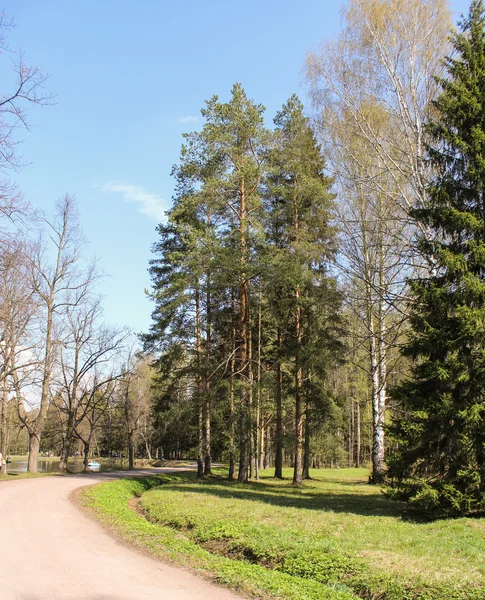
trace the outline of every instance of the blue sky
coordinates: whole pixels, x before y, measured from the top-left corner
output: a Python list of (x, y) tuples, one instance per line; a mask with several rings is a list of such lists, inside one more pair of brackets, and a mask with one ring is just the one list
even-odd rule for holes
[[(340, 1), (245, 0), (244, 4), (220, 0), (181, 0), (177, 3), (160, 0), (85, 0), (78, 2), (63, 0), (8, 0), (2, 4), (7, 16), (14, 18), (17, 26), (10, 36), (10, 46), (24, 50), (27, 61), (50, 74), (48, 88), (56, 97), (54, 106), (30, 110), (31, 132), (24, 134), (21, 152), (28, 165), (12, 176), (33, 205), (51, 211), (57, 199), (67, 193), (76, 196), (83, 228), (92, 254), (98, 257), (101, 269), (110, 275), (101, 286), (107, 320), (145, 332), (150, 324), (151, 303), (145, 298), (144, 289), (151, 285), (147, 271), (151, 244), (158, 238), (154, 228), (170, 205), (173, 189), (170, 168), (178, 159), (183, 133), (197, 128), (200, 108), (214, 93), (227, 100), (232, 83), (240, 81), (251, 98), (267, 107), (268, 124), (285, 100), (294, 92), (307, 101), (301, 84), (304, 55), (323, 38), (338, 32)], [(467, 10), (468, 0), (455, 0), (450, 4), (456, 15)]]

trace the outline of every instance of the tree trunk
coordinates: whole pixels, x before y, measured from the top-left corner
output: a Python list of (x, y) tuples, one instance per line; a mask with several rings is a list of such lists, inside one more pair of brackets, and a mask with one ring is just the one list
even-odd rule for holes
[(148, 460), (152, 460), (152, 454), (150, 448), (150, 447), (146, 438), (145, 439), (145, 446)]
[(52, 368), (54, 344), (52, 339), (54, 307), (54, 289), (51, 285), (50, 295), (47, 307), (47, 321), (45, 341), (45, 354), (43, 362), (43, 375), (40, 408), (39, 412), (34, 421), (35, 430), (29, 432), (29, 443), (28, 472), (37, 473), (37, 463), (40, 444), (40, 437), (46, 421), (49, 404), (51, 372)]
[(370, 477), (370, 482), (376, 484), (382, 482), (385, 468), (384, 459), (384, 439), (383, 416), (381, 412), (381, 404), (379, 368), (377, 341), (375, 336), (371, 336), (370, 344), (371, 350), (371, 369), (372, 391), (373, 436), (372, 455), (372, 473)]
[(240, 198), (240, 226), (241, 262), (240, 304), (239, 325), (240, 344), (239, 359), (239, 376), (241, 381), (240, 400), (240, 430), (239, 461), (238, 482), (245, 483), (248, 481), (249, 453), (249, 400), (247, 387), (248, 381), (247, 371), (248, 337), (249, 297), (249, 283), (246, 272), (247, 234), (246, 230), (247, 224), (245, 186), (244, 177), (241, 181)]
[(361, 439), (361, 426), (360, 405), (360, 401), (357, 401), (356, 406), (356, 459), (355, 464), (356, 468), (360, 468)]
[(95, 454), (99, 459), (100, 455), (99, 445), (98, 443), (97, 436), (93, 433), (95, 449)]
[[(275, 468), (275, 473), (274, 477), (281, 479), (283, 478), (282, 470), (283, 466), (283, 425), (282, 402), (282, 366), (281, 357), (279, 357), (277, 362), (276, 381), (276, 391), (275, 395), (276, 403), (276, 445)], [(282, 337), (281, 328), (278, 328), (278, 348), (281, 353), (282, 341)]]
[(67, 458), (69, 455), (68, 451), (66, 449), (66, 443), (67, 443), (65, 434), (63, 436), (59, 462), (58, 471), (61, 473), (67, 473)]
[[(206, 380), (205, 413), (205, 450), (204, 475), (211, 475), (211, 406), (210, 402), (211, 384), (209, 380), (209, 373), (205, 374)], [(206, 352), (207, 364), (211, 365), (211, 304), (210, 275), (208, 271), (207, 276), (206, 305)]]
[(351, 468), (354, 464), (354, 423), (355, 419), (354, 408), (354, 400), (353, 395), (351, 395), (350, 402), (350, 417), (349, 421), (348, 442), (348, 467)]
[(264, 469), (268, 469), (270, 466), (270, 460), (271, 438), (271, 426), (269, 422), (266, 427), (266, 431), (265, 450), (263, 466)]
[(387, 361), (386, 328), (385, 317), (383, 314), (384, 307), (382, 306), (383, 302), (381, 300), (381, 307), (379, 341), (379, 390), (378, 399), (380, 426), (382, 431), (381, 438), (381, 449), (382, 456), (381, 460), (382, 464), (382, 474), (384, 474), (386, 469), (385, 460), (385, 421), (386, 405), (387, 383)]
[[(201, 462), (203, 465), (203, 449), (204, 445), (203, 426), (203, 402), (202, 397), (203, 396), (199, 395), (198, 400), (198, 432), (198, 455), (197, 460)], [(203, 468), (202, 471), (201, 477), (203, 474)]]
[(135, 436), (135, 431), (130, 431), (128, 435), (128, 460), (129, 464), (128, 466), (129, 470), (134, 470), (135, 454), (136, 441)]
[(373, 466), (371, 479), (372, 483), (377, 484), (383, 481), (385, 473), (385, 439), (384, 424), (386, 397), (387, 361), (386, 350), (385, 297), (387, 288), (384, 273), (385, 266), (383, 233), (381, 231), (381, 221), (379, 221), (379, 232), (381, 236), (379, 247), (379, 289), (380, 295), (377, 307), (377, 316), (372, 328), (373, 335), (371, 341), (372, 363), (372, 376), (373, 380), (372, 391), (373, 421), (374, 427), (372, 461)]
[(197, 461), (198, 467), (197, 476), (199, 477), (203, 476), (203, 466), (200, 470), (200, 464), (203, 464), (204, 437), (203, 426), (204, 419), (203, 410), (204, 410), (202, 394), (202, 379), (201, 354), (202, 350), (201, 333), (200, 293), (199, 286), (199, 281), (197, 281), (195, 292), (196, 329), (196, 359), (197, 363), (196, 386), (196, 398), (198, 405), (198, 452)]
[(255, 449), (255, 475), (257, 480), (259, 480), (259, 471), (262, 461), (263, 432), (263, 428), (261, 424), (261, 348), (262, 326), (262, 297), (261, 280), (259, 283), (258, 308), (258, 339), (257, 362), (257, 391), (256, 414), (254, 429), (256, 442)]
[(241, 405), (240, 428), (240, 443), (239, 448), (240, 454), (239, 459), (238, 482), (243, 483), (248, 483), (248, 473), (249, 461), (248, 450), (249, 452), (248, 433), (247, 396), (247, 392), (241, 392)]
[(311, 479), (310, 475), (311, 453), (311, 438), (310, 415), (309, 405), (308, 401), (306, 405), (305, 426), (304, 453), (303, 462), (303, 479)]
[(206, 411), (205, 416), (205, 448), (204, 471), (204, 475), (211, 475), (211, 425), (210, 402), (210, 383), (208, 380), (206, 383), (206, 398), (205, 407)]
[(37, 466), (38, 456), (40, 444), (40, 434), (36, 431), (32, 430), (29, 431), (28, 460), (28, 471), (32, 473), (37, 473)]
[[(295, 363), (295, 431), (296, 443), (295, 458), (293, 480), (293, 485), (300, 485), (302, 481), (302, 459), (303, 437), (303, 416), (302, 393), (303, 376), (302, 375), (302, 368), (300, 359), (301, 355), (301, 307), (297, 306), (295, 318), (295, 334), (296, 340)], [(299, 302), (300, 296), (300, 292), (297, 288), (296, 293), (297, 302)]]
[(0, 409), (0, 454), (5, 462), (5, 465), (1, 459), (0, 462), (0, 474), (6, 474), (7, 470), (6, 462), (8, 450), (7, 440), (8, 434), (8, 396), (9, 398), (7, 383), (5, 378), (3, 384), (2, 399)]
[(232, 306), (233, 322), (231, 334), (231, 373), (230, 380), (229, 403), (229, 466), (228, 479), (233, 481), (235, 474), (235, 433), (234, 429), (235, 413), (235, 379), (236, 357), (236, 338), (235, 315), (235, 295), (233, 290), (232, 292)]
[(88, 442), (84, 442), (84, 471), (88, 471), (89, 458), (90, 448), (90, 440), (86, 441)]
[(253, 399), (254, 384), (253, 363), (252, 327), (250, 321), (248, 321), (248, 417), (249, 439), (249, 477), (252, 479), (255, 475), (256, 450), (255, 435), (255, 425)]
[(263, 424), (265, 418), (263, 415), (261, 418), (261, 422), (258, 434), (259, 434), (259, 445), (258, 468), (258, 479), (259, 477), (259, 472), (264, 469), (264, 465), (265, 443), (265, 428)]
[(67, 427), (66, 428), (64, 442), (61, 453), (59, 465), (58, 470), (62, 473), (67, 473), (68, 469), (68, 460), (71, 453), (72, 444), (74, 435), (74, 415), (70, 413), (68, 417)]

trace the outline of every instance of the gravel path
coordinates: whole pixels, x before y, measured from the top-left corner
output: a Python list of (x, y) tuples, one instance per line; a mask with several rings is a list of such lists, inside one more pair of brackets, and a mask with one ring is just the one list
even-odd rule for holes
[[(106, 533), (101, 526), (82, 513), (69, 499), (70, 493), (81, 487), (112, 478), (123, 477), (126, 472), (63, 477), (49, 477), (0, 482), (0, 600), (236, 600), (239, 596), (184, 571), (143, 555), (125, 546)], [(151, 469), (149, 474), (171, 470)]]

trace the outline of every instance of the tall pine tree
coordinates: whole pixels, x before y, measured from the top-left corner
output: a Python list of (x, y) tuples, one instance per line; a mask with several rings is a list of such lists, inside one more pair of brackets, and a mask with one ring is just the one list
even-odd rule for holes
[[(325, 161), (300, 101), (294, 94), (276, 115), (275, 122), (278, 142), (270, 153), (271, 174), (268, 179), (267, 217), (271, 230), (269, 250), (271, 254), (269, 274), (271, 281), (269, 292), (277, 318), (279, 357), (285, 340), (285, 353), (291, 365), (295, 411), (294, 431), (295, 443), (293, 484), (301, 484), (303, 475), (303, 448), (306, 411), (308, 402), (306, 382), (310, 379), (309, 368), (309, 350), (312, 331), (316, 333), (322, 355), (333, 340), (328, 322), (333, 321), (340, 305), (340, 298), (334, 293), (323, 293), (333, 287), (333, 279), (327, 274), (327, 267), (335, 252), (335, 231), (330, 225), (333, 197), (329, 192), (330, 181), (325, 174)], [(276, 477), (281, 477), (281, 452), (277, 450)], [(281, 365), (277, 364), (276, 387), (281, 385)], [(277, 422), (277, 444), (281, 444), (282, 431)], [(325, 314), (323, 326), (315, 316), (315, 312), (319, 315)], [(276, 389), (277, 402), (281, 403), (281, 392)], [(281, 419), (279, 405), (276, 418)]]
[(412, 336), (406, 351), (415, 361), (412, 379), (399, 387), (394, 395), (403, 403), (404, 415), (391, 429), (400, 449), (389, 456), (390, 474), (398, 480), (400, 489), (430, 510), (443, 514), (462, 514), (485, 509), (485, 8), (482, 0), (473, 0), (468, 17), (461, 22), (459, 31), (452, 36), (455, 53), (446, 59), (448, 78), (439, 80), (443, 91), (435, 103), (436, 115), (429, 127), (431, 139), (429, 158), (436, 174), (430, 184), (428, 207), (415, 211), (416, 220), (434, 230), (434, 240), (420, 240), (420, 250), (434, 265), (431, 276), (414, 281), (411, 286), (413, 295)]

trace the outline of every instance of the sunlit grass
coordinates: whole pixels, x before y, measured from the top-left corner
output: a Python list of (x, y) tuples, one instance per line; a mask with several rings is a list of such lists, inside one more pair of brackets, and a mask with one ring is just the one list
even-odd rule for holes
[[(218, 475), (199, 481), (191, 474), (182, 474), (179, 479), (148, 490), (142, 487), (134, 491), (124, 487), (143, 484), (118, 482), (92, 488), (89, 492), (90, 502), (104, 518), (131, 537), (134, 531), (144, 532), (135, 539), (144, 546), (145, 527), (150, 527), (149, 546), (159, 555), (200, 568), (239, 588), (256, 595), (284, 598), (367, 598), (395, 600), (485, 600), (485, 523), (477, 518), (427, 522), (405, 505), (386, 498), (377, 487), (367, 485), (367, 470), (315, 470), (313, 480), (298, 488), (291, 486), (290, 471), (285, 473), (287, 480), (274, 480), (269, 473), (263, 473), (261, 481), (247, 484), (230, 483)], [(128, 499), (134, 495), (140, 496), (139, 506), (147, 520), (128, 509)], [(116, 486), (122, 486), (124, 495), (122, 501), (112, 501)], [(280, 576), (285, 582), (281, 592), (275, 593), (274, 581)], [(232, 574), (230, 581), (224, 576), (224, 569), (230, 567)], [(312, 590), (302, 591), (305, 585), (312, 585)]]

